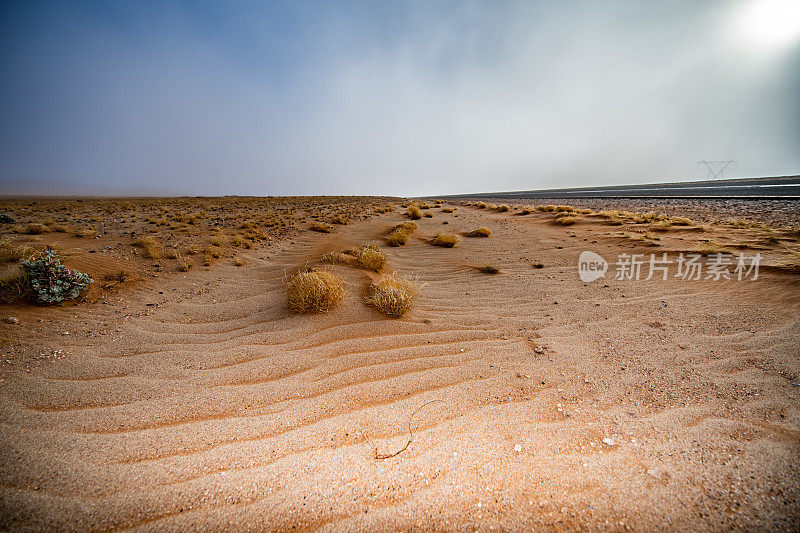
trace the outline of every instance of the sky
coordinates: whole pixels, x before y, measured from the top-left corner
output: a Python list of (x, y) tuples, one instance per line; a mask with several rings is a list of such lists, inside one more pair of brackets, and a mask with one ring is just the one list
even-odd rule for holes
[(707, 176), (698, 160), (737, 160), (725, 177), (800, 174), (800, 22), (797, 0), (463, 1), (161, 1), (45, 2), (0, 0), (0, 193), (75, 194), (262, 195), (357, 194), (411, 196), (688, 180)]

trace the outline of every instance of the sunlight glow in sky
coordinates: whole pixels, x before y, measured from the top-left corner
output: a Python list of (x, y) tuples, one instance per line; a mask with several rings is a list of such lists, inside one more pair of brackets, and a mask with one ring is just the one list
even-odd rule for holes
[(783, 48), (796, 43), (800, 38), (800, 0), (753, 0), (740, 11), (738, 23), (739, 29), (746, 42), (755, 46), (773, 49)]

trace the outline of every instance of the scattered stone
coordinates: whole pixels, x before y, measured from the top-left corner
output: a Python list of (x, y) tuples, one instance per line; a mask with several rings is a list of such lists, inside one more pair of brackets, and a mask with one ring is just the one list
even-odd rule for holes
[(522, 445), (520, 444), (515, 444), (514, 449), (514, 451), (518, 453), (522, 451)]
[(602, 439), (602, 442), (608, 446), (614, 446), (615, 442), (613, 439), (607, 437)]
[(15, 222), (14, 218), (4, 213), (0, 213), (0, 223), (6, 224), (10, 224)]
[(16, 317), (12, 316), (5, 318), (5, 322), (9, 324), (17, 324), (19, 323), (19, 319)]

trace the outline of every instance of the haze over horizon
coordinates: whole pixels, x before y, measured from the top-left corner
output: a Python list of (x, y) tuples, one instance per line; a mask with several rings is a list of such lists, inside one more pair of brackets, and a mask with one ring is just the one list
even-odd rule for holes
[(740, 164), (726, 177), (800, 174), (800, 31), (775, 26), (787, 16), (769, 19), (766, 4), (788, 5), (785, 0), (610, 2), (568, 0), (557, 2), (234, 2), (0, 2), (0, 193), (71, 194), (274, 195), (366, 194), (411, 196), (704, 179), (696, 161), (736, 159)]

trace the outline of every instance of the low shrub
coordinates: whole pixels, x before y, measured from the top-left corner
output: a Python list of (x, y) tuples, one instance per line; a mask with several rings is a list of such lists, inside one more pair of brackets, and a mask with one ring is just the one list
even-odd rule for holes
[(431, 243), (436, 246), (451, 248), (455, 246), (460, 240), (456, 234), (450, 233), (436, 233)]
[(491, 265), (476, 265), (472, 267), (479, 272), (486, 274), (497, 274), (501, 271), (498, 268)]
[(391, 228), (387, 241), (390, 246), (400, 246), (405, 245), (410, 234), (417, 230), (417, 224), (413, 222), (407, 221)]
[(326, 224), (321, 223), (317, 223), (312, 225), (309, 229), (312, 231), (323, 233), (330, 233), (332, 229), (331, 227)]
[(287, 285), (287, 293), (286, 300), (289, 310), (296, 313), (325, 312), (335, 307), (344, 297), (344, 285), (342, 280), (331, 272), (310, 270), (306, 270), (298, 273), (290, 279)]
[(333, 264), (348, 265), (352, 264), (354, 260), (353, 256), (340, 252), (330, 252), (323, 255), (320, 259), (321, 263)]
[(80, 229), (82, 230), (78, 230), (74, 233), (74, 237), (79, 238), (91, 238), (95, 236), (97, 232), (91, 229)]
[(356, 256), (356, 263), (359, 267), (377, 272), (378, 272), (385, 267), (388, 261), (386, 257), (375, 243), (364, 246)]
[(569, 215), (565, 216), (556, 217), (552, 222), (556, 225), (563, 225), (561, 226), (571, 225), (581, 220), (580, 217)]
[(53, 304), (77, 298), (93, 281), (89, 275), (64, 266), (54, 251), (48, 250), (40, 258), (21, 262), (21, 269), (25, 274), (30, 285), (32, 296), (37, 303), (48, 304)]
[(467, 234), (468, 237), (487, 237), (491, 236), (492, 232), (489, 228), (484, 227), (480, 227)]
[(398, 318), (403, 316), (411, 307), (415, 298), (419, 292), (419, 285), (413, 281), (392, 275), (386, 275), (379, 281), (370, 285), (365, 298), (365, 303), (377, 309), (391, 317)]
[(421, 213), (419, 207), (415, 205), (411, 205), (408, 209), (407, 211), (407, 215), (413, 220), (417, 220), (421, 218)]
[(159, 259), (161, 256), (161, 245), (153, 237), (143, 237), (134, 241), (133, 245), (142, 249), (144, 257), (152, 259)]

